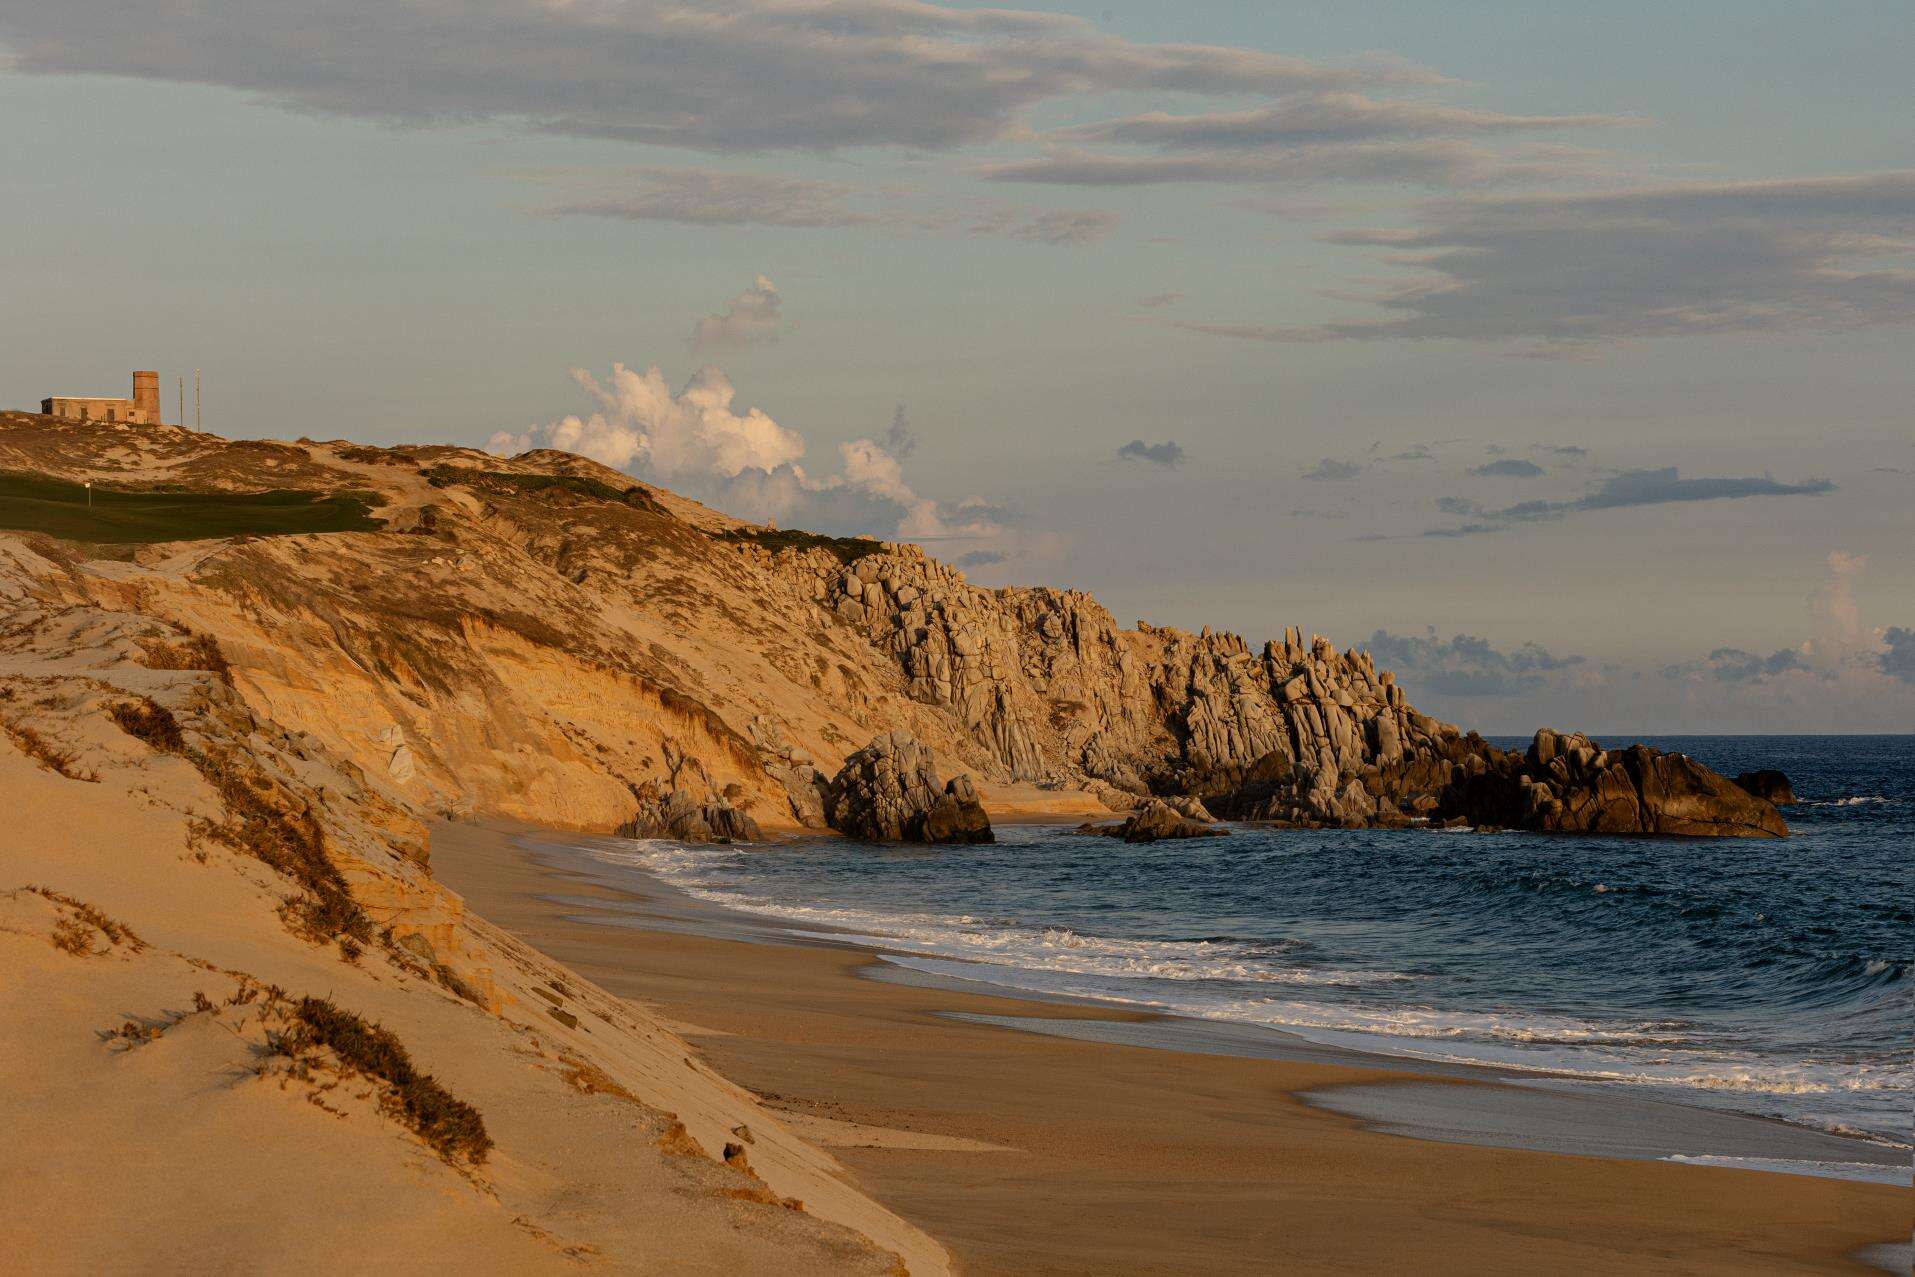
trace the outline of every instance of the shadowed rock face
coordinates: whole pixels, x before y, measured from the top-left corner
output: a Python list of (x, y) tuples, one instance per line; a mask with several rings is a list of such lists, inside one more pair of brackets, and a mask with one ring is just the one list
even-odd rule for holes
[[(1084, 824), (1079, 831), (1120, 839), (1130, 843), (1152, 842), (1165, 839), (1179, 839), (1228, 835), (1229, 831), (1188, 815), (1162, 800), (1153, 799), (1121, 823), (1106, 825)], [(1202, 806), (1187, 798), (1184, 803), (1195, 805), (1195, 810), (1202, 811)]]
[(1777, 806), (1793, 804), (1798, 801), (1787, 776), (1779, 770), (1765, 769), (1740, 773), (1735, 778), (1735, 784), (1744, 790)]
[(1562, 735), (1547, 729), (1538, 731), (1526, 753), (1498, 750), (1474, 734), (1445, 738), (1436, 747), (1359, 777), (1374, 806), (1369, 823), (1396, 823), (1407, 812), (1438, 822), (1561, 833), (1702, 836), (1786, 836), (1787, 827), (1773, 805), (1683, 755), (1666, 753), (1641, 745), (1608, 752), (1581, 734)]
[(712, 794), (702, 801), (684, 789), (660, 794), (654, 786), (640, 787), (638, 809), (632, 818), (617, 829), (619, 836), (640, 839), (662, 838), (690, 842), (761, 841), (762, 834), (754, 819), (718, 796)]
[(941, 785), (930, 750), (908, 732), (896, 731), (880, 736), (850, 756), (828, 788), (825, 807), (830, 826), (852, 837), (885, 842), (978, 843), (994, 841), (994, 835), (969, 777), (959, 777)]

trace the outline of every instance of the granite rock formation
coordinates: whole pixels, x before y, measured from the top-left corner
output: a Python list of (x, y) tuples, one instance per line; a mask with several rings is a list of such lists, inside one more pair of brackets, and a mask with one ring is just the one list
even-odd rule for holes
[(994, 841), (994, 835), (970, 777), (960, 776), (941, 784), (930, 749), (907, 732), (896, 731), (879, 736), (851, 756), (829, 786), (825, 810), (830, 826), (852, 837), (881, 842), (973, 843)]
[(718, 795), (709, 795), (702, 801), (683, 788), (661, 793), (655, 785), (642, 786), (637, 795), (639, 806), (633, 817), (617, 829), (619, 836), (637, 839), (669, 839), (686, 842), (716, 842), (761, 841), (763, 836), (756, 821)]
[(1084, 824), (1079, 831), (1121, 839), (1129, 843), (1143, 843), (1161, 840), (1221, 836), (1227, 835), (1229, 830), (1189, 816), (1170, 803), (1160, 799), (1152, 799), (1121, 823), (1104, 825)]
[(1735, 778), (1735, 784), (1747, 792), (1776, 806), (1791, 805), (1798, 801), (1788, 777), (1779, 770), (1763, 769), (1739, 773)]

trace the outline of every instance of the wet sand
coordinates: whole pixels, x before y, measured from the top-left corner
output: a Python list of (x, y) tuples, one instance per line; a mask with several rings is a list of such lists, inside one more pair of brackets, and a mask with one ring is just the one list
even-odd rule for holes
[[(1538, 1109), (1531, 1091), (1479, 1080), (1477, 1072), (1361, 1057), (1261, 1033), (1262, 1059), (1222, 1029), (1097, 1006), (1042, 1002), (865, 975), (886, 965), (864, 951), (797, 940), (773, 926), (741, 921), (731, 936), (688, 916), (682, 896), (631, 874), (612, 884), (559, 842), (536, 851), (507, 828), (436, 825), (433, 870), (480, 914), (603, 986), (672, 1017), (718, 1072), (758, 1093), (852, 1169), (864, 1189), (944, 1242), (967, 1274), (1378, 1272), (1413, 1267), (1428, 1272), (1867, 1272), (1865, 1248), (1908, 1244), (1912, 1197), (1907, 1187), (1498, 1146), (1549, 1141), (1561, 1115)], [(1635, 1114), (1576, 1101), (1572, 1117), (1637, 1158), (1660, 1155), (1639, 1133), (1676, 1113), (1718, 1138), (1717, 1115), (1663, 1104)], [(1457, 1112), (1496, 1137), (1465, 1143), (1406, 1137), (1392, 1130), (1458, 1128)], [(1371, 1129), (1377, 1114), (1336, 1097), (1391, 1095), (1390, 1130)], [(1441, 1100), (1461, 1089), (1518, 1096), (1505, 1104)], [(1748, 1147), (1769, 1149), (1768, 1132), (1747, 1129)]]

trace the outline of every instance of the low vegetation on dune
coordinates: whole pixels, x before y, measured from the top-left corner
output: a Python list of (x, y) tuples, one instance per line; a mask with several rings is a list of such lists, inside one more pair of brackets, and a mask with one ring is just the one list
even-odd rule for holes
[(350, 956), (373, 937), (372, 922), (351, 895), (345, 879), (326, 851), (324, 833), (312, 812), (291, 803), (254, 767), (229, 748), (210, 751), (191, 751), (186, 755), (221, 798), (228, 820), (202, 830), (206, 835), (273, 868), (302, 887), (306, 895), (288, 902), (286, 917), (295, 930), (314, 940), (338, 940)]
[(105, 544), (150, 543), (247, 535), (273, 535), (376, 530), (384, 525), (371, 515), (375, 497), (365, 492), (320, 492), (283, 490), (243, 493), (204, 490), (122, 489), (95, 485), (90, 492), (83, 484), (30, 473), (0, 472), (0, 529), (37, 532), (68, 540)]
[(493, 1145), (479, 1110), (450, 1094), (433, 1076), (419, 1072), (403, 1044), (391, 1031), (325, 999), (306, 996), (291, 1009), (292, 1026), (274, 1038), (273, 1052), (308, 1068), (319, 1050), (330, 1050), (342, 1068), (381, 1081), (388, 1087), (382, 1105), (443, 1157), (482, 1164)]
[(485, 491), (522, 494), (559, 493), (621, 504), (659, 514), (666, 513), (663, 506), (642, 487), (634, 485), (623, 488), (586, 476), (542, 473), (524, 473), (479, 470), (451, 465), (438, 465), (420, 472), (435, 488), (459, 484)]

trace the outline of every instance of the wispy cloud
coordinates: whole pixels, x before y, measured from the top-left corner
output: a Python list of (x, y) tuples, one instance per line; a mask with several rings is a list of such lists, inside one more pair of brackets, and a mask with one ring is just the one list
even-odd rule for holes
[(693, 353), (702, 355), (734, 352), (775, 341), (786, 330), (787, 324), (782, 315), (782, 300), (773, 282), (761, 274), (752, 286), (730, 299), (723, 311), (705, 316), (694, 324), (688, 343)]
[(1485, 145), (1483, 139), (1497, 135), (1642, 124), (1639, 118), (1604, 115), (1514, 115), (1418, 100), (1380, 99), (1349, 91), (1309, 91), (1252, 109), (1181, 114), (1154, 112), (1061, 128), (1044, 135), (1042, 155), (993, 163), (982, 170), (994, 180), (1094, 186), (1140, 185), (1175, 182), (1288, 183), (1331, 180), (1390, 183), (1449, 188), (1585, 174), (1598, 161), (1594, 152), (1560, 145), (1530, 145), (1504, 150)]
[(1915, 684), (1915, 629), (1895, 626), (1882, 631), (1886, 649), (1880, 656), (1880, 665), (1883, 672), (1903, 682)]
[(938, 202), (921, 193), (756, 172), (689, 166), (632, 166), (601, 172), (536, 172), (522, 175), (559, 189), (558, 195), (533, 210), (542, 216), (606, 218), (638, 222), (663, 222), (714, 228), (761, 226), (803, 229), (866, 229), (895, 234), (964, 233), (1070, 247), (1097, 244), (1118, 227), (1121, 217), (1110, 211), (1078, 208), (1042, 209), (993, 201)]
[(1126, 460), (1139, 460), (1166, 467), (1172, 467), (1184, 461), (1187, 455), (1184, 448), (1174, 440), (1149, 445), (1139, 438), (1123, 445), (1117, 451), (1118, 458)]
[(498, 0), (473, 5), (421, 0), (255, 0), (243, 4), (177, 0), (63, 0), (56, 4), (15, 4), (0, 10), (0, 35), (20, 72), (105, 74), (232, 87), (304, 110), (404, 122), (512, 120), (553, 133), (720, 151), (820, 151), (880, 144), (940, 151), (1015, 133), (1029, 109), (1054, 100), (1118, 91), (1226, 95), (1437, 82), (1434, 73), (1388, 57), (1331, 64), (1239, 47), (1126, 41), (1071, 15), (1004, 8), (970, 9), (904, 0), (793, 4), (777, 0), (644, 0), (617, 4)]
[(1473, 476), (1488, 477), (1534, 478), (1546, 474), (1544, 468), (1532, 462), (1519, 458), (1502, 458), (1469, 469), (1468, 473)]
[[(1442, 512), (1474, 520), (1463, 525), (1430, 529), (1420, 534), (1427, 537), (1460, 537), (1498, 532), (1523, 523), (1559, 520), (1576, 513), (1677, 503), (1746, 499), (1754, 497), (1817, 495), (1835, 490), (1835, 484), (1823, 478), (1793, 483), (1779, 481), (1770, 476), (1681, 478), (1677, 467), (1623, 471), (1611, 475), (1578, 498), (1559, 500), (1531, 500), (1493, 509), (1461, 496), (1439, 498), (1435, 504)], [(1491, 469), (1506, 462), (1495, 462), (1470, 472), (1512, 473)]]
[(1303, 473), (1301, 477), (1307, 480), (1326, 481), (1340, 481), (1353, 479), (1363, 471), (1364, 467), (1361, 463), (1330, 458), (1323, 458), (1311, 469)]
[(1400, 635), (1378, 628), (1366, 644), (1379, 667), (1393, 670), (1409, 686), (1423, 687), (1444, 695), (1475, 696), (1504, 696), (1536, 690), (1550, 673), (1582, 665), (1586, 659), (1579, 655), (1559, 657), (1537, 644), (1527, 643), (1508, 651), (1497, 650), (1485, 639), (1459, 633), (1446, 640), (1439, 639), (1433, 626), (1423, 635)]
[(1606, 342), (1690, 334), (1834, 331), (1915, 322), (1915, 170), (1812, 179), (1689, 184), (1584, 194), (1446, 200), (1425, 205), (1422, 229), (1347, 231), (1326, 236), (1327, 242), (1383, 249), (1387, 263), (1416, 274), (1363, 296), (1394, 315), (1380, 320), (1301, 325), (1158, 319), (1163, 326), (1205, 335), (1279, 343), (1428, 338), (1521, 344), (1517, 353), (1575, 358)]

